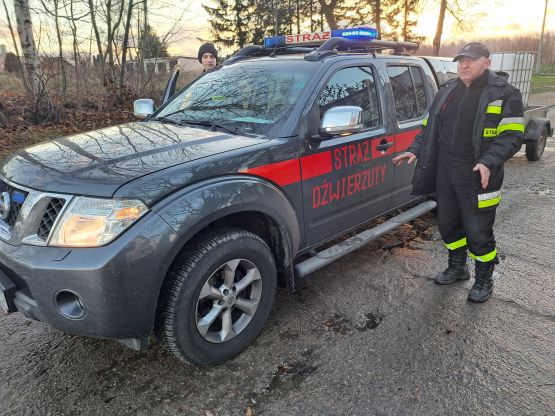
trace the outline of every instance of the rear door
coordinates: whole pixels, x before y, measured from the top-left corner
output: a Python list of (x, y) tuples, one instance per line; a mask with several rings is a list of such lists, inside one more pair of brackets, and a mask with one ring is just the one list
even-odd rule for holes
[[(408, 64), (392, 64), (387, 66), (387, 71), (392, 92), (395, 109), (396, 128), (394, 152), (395, 156), (407, 150), (417, 134), (419, 133), (431, 102), (433, 93), (428, 86), (427, 75), (419, 65), (407, 63)], [(394, 168), (395, 172), (392, 199), (392, 207), (400, 206), (415, 198), (411, 193), (415, 164), (404, 163)]]
[(341, 68), (331, 73), (321, 88), (311, 108), (312, 118), (312, 131), (309, 136), (314, 135), (325, 111), (338, 106), (360, 106), (363, 110), (363, 121), (365, 128), (364, 132), (318, 140), (307, 138), (301, 152), (301, 162), (305, 229), (308, 245), (313, 244), (344, 231), (383, 213), (389, 209), (394, 178), (392, 159), (394, 151), (393, 136), (387, 137), (382, 108), (381, 97), (382, 86), (379, 85), (376, 70), (370, 65)]

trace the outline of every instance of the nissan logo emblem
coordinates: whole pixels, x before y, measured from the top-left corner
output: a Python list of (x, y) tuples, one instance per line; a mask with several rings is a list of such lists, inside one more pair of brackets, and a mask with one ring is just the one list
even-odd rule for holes
[(4, 220), (6, 220), (8, 217), (10, 210), (11, 201), (10, 196), (8, 192), (3, 192), (0, 196), (0, 218)]

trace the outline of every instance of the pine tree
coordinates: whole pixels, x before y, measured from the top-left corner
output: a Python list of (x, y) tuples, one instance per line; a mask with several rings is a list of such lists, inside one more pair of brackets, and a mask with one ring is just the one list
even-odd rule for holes
[(234, 24), (229, 15), (231, 7), (227, 0), (213, 0), (214, 7), (203, 4), (203, 7), (210, 17), (209, 21), (211, 28), (210, 30), (212, 39), (215, 43), (229, 47), (234, 45)]
[(169, 56), (167, 49), (167, 45), (161, 42), (158, 36), (152, 27), (147, 25), (146, 32), (142, 33), (139, 40), (139, 44), (141, 48), (142, 57), (145, 59), (154, 58), (164, 58)]
[(401, 30), (401, 38), (403, 41), (422, 42), (425, 38), (422, 36), (417, 36), (414, 32), (417, 22), (416, 18), (421, 4), (421, 0), (404, 0), (402, 3), (402, 15), (401, 19), (402, 23)]
[(213, 41), (218, 44), (229, 47), (237, 46), (242, 47), (246, 45), (252, 41), (251, 22), (255, 20), (256, 10), (255, 0), (212, 0), (213, 6), (204, 4), (203, 7), (210, 16), (209, 21), (211, 28), (211, 36)]

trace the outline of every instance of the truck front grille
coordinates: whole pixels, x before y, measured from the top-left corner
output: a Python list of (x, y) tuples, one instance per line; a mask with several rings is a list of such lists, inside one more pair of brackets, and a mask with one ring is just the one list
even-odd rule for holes
[(38, 230), (37, 235), (40, 239), (45, 240), (47, 239), (58, 216), (65, 204), (65, 200), (60, 198), (52, 198), (49, 203), (43, 216)]
[[(41, 246), (45, 246), (55, 224), (64, 208), (72, 199), (71, 195), (44, 192), (22, 187), (0, 178), (0, 215), (0, 240), (13, 245), (25, 244)], [(8, 210), (4, 209), (7, 205)]]

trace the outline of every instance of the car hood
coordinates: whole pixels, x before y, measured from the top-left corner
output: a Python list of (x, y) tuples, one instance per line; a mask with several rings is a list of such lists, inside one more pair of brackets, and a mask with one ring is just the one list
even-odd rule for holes
[(50, 192), (103, 196), (111, 196), (119, 187), (132, 180), (160, 170), (216, 154), (258, 144), (269, 140), (265, 138), (249, 137), (154, 122), (135, 122), (80, 134), (59, 138), (19, 151), (4, 161), (0, 169), (0, 175), (12, 182), (33, 189)]

